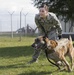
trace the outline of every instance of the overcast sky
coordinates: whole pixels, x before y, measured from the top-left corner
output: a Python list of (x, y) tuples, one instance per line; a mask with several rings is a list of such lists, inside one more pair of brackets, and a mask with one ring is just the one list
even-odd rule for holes
[(0, 0), (0, 9), (2, 10), (15, 11), (20, 11), (23, 7), (23, 10), (30, 12), (37, 12), (38, 10), (34, 7), (32, 3), (33, 3), (32, 0)]
[[(17, 13), (18, 15), (21, 10), (23, 11), (21, 12), (25, 14), (28, 13), (27, 18), (27, 24), (34, 25), (34, 18), (35, 14), (39, 13), (38, 12), (38, 9), (34, 7), (32, 0), (0, 0), (0, 31), (10, 31), (11, 29), (10, 20), (10, 16), (8, 12), (13, 13), (11, 12), (15, 11), (13, 15), (13, 30), (17, 30), (18, 27), (19, 29), (19, 24), (21, 24), (17, 21), (19, 21), (19, 17), (15, 16)], [(23, 18), (22, 16), (23, 19), (22, 26), (23, 27), (25, 23), (24, 22), (24, 16), (22, 14)], [(34, 27), (33, 25), (32, 27)], [(18, 25), (18, 26), (17, 27), (17, 25)]]

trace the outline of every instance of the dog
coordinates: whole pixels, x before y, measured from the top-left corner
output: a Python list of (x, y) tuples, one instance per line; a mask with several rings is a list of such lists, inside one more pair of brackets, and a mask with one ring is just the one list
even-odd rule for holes
[[(65, 38), (61, 39), (58, 41), (50, 40), (47, 38), (46, 37), (44, 41), (46, 42), (48, 50), (49, 57), (55, 61), (56, 62), (60, 61), (65, 63), (65, 65), (66, 65), (69, 72), (73, 70), (74, 62), (73, 57), (74, 59), (74, 51), (71, 35), (69, 39)], [(70, 65), (66, 59), (65, 56), (69, 56), (69, 57), (71, 61), (71, 68)], [(55, 52), (50, 54), (50, 51), (53, 50), (55, 50), (53, 51)]]
[[(63, 62), (67, 67), (69, 72), (73, 70), (73, 62), (74, 54), (74, 50), (71, 37), (69, 38), (71, 39), (64, 38), (57, 41), (53, 40), (49, 40), (48, 38), (43, 36), (38, 36), (40, 37), (37, 37), (32, 45), (32, 47), (36, 49), (36, 50), (40, 49), (45, 50), (43, 49), (47, 48), (47, 52), (50, 59), (52, 59), (57, 65), (59, 61)], [(68, 62), (65, 57), (67, 54), (70, 58), (71, 62), (71, 68)]]
[[(44, 40), (45, 36), (40, 36), (38, 37), (37, 37), (32, 45), (32, 48), (33, 46), (34, 50), (37, 50), (42, 49), (46, 54), (45, 49), (46, 49), (48, 48), (47, 47)], [(48, 55), (48, 51), (47, 49), (47, 54), (46, 57), (47, 57), (48, 61), (54, 65), (58, 67), (59, 70), (61, 68), (59, 66), (61, 62), (59, 64), (58, 62), (60, 61), (57, 61), (54, 63), (50, 61), (49, 60), (49, 58), (47, 56)], [(50, 53), (51, 54), (55, 51), (51, 50)], [(50, 56), (50, 58), (51, 58), (51, 57)]]

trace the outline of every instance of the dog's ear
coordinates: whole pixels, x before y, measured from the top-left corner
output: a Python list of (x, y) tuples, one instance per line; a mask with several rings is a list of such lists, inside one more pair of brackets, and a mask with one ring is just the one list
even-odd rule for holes
[(54, 48), (58, 45), (57, 41), (51, 40), (50, 41), (52, 48)]

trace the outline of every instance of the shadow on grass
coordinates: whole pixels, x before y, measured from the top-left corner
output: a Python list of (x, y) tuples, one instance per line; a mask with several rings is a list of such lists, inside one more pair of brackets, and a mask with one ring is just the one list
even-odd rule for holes
[(30, 69), (34, 67), (39, 67), (48, 66), (50, 65), (33, 65), (25, 63), (18, 63), (18, 64), (6, 65), (5, 66), (3, 65), (1, 66), (0, 64), (0, 70), (9, 69), (15, 69), (18, 68), (16, 69), (21, 68), (25, 68), (23, 69), (29, 68)]
[(54, 75), (52, 74), (57, 75), (58, 72), (60, 72), (56, 70), (54, 71), (48, 71), (50, 72), (43, 71), (39, 72), (35, 71), (32, 71), (28, 73), (23, 73), (17, 75)]
[(14, 57), (27, 56), (31, 56), (29, 55), (33, 54), (33, 50), (32, 47), (28, 46), (20, 46), (18, 47), (12, 47), (0, 48), (0, 57), (6, 57), (4, 58), (9, 57)]
[[(26, 72), (18, 74), (19, 75), (47, 75), (47, 74), (51, 75), (55, 74), (53, 75), (57, 75), (58, 72), (60, 72), (60, 73), (65, 71), (55, 70), (53, 68), (53, 72), (52, 70), (47, 71), (49, 72), (45, 71), (37, 71), (39, 70), (35, 71)], [(16, 64), (4, 66), (0, 66), (0, 70), (3, 69), (3, 70), (6, 69), (11, 69), (14, 68), (12, 69), (19, 68), (24, 68), (22, 69), (28, 68), (35, 67), (34, 65), (29, 66), (31, 65), (24, 65), (24, 63), (19, 63), (21, 64)], [(42, 67), (42, 65), (38, 65), (40, 66), (39, 67)], [(49, 66), (47, 65), (46, 65), (44, 66)], [(37, 68), (39, 66), (36, 66)], [(67, 72), (66, 70), (65, 72)], [(62, 74), (61, 73), (61, 75), (62, 75)]]
[(52, 71), (47, 71), (49, 72), (43, 71), (39, 72), (35, 71), (32, 71), (28, 73), (29, 72), (25, 73), (27, 72), (18, 74), (19, 75), (67, 75), (65, 74), (71, 75), (69, 74), (73, 75), (74, 72), (62, 71), (58, 70), (54, 70)]
[(33, 71), (29, 73), (22, 73), (17, 75), (41, 75), (52, 74), (52, 72), (43, 72), (45, 71), (39, 72)]
[(25, 63), (18, 63), (20, 64), (16, 64), (4, 66), (0, 66), (0, 70), (3, 69), (10, 69), (14, 68), (12, 69), (19, 68), (25, 68), (23, 69), (30, 67), (28, 68), (33, 67), (35, 66), (25, 65)]

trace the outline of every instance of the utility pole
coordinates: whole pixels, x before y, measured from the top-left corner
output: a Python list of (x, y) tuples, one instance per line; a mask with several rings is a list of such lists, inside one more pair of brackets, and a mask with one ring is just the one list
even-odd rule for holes
[(13, 32), (12, 21), (12, 16), (14, 12), (14, 10), (11, 14), (8, 10), (9, 15), (10, 13), (11, 23), (11, 38), (13, 38)]

